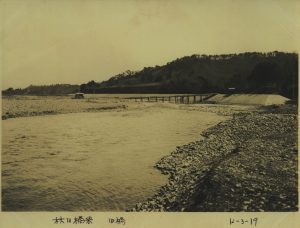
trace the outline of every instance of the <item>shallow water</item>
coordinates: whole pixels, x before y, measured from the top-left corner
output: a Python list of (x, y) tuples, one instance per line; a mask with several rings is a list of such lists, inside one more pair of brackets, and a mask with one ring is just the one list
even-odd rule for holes
[(138, 202), (145, 200), (152, 195), (159, 187), (167, 182), (167, 176), (163, 175), (153, 167), (161, 157), (170, 153), (177, 146), (199, 139), (201, 131), (225, 119), (212, 113), (162, 108), (153, 108), (146, 110), (122, 111), (91, 113), (78, 113), (48, 116), (30, 117), (19, 118), (2, 121), (3, 136), (2, 140), (2, 211), (65, 211), (123, 211), (132, 207)]

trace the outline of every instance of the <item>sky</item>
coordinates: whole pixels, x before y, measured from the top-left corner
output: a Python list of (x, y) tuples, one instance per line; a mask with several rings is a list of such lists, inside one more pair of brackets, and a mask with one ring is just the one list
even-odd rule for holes
[(2, 88), (22, 88), (32, 85), (44, 85), (61, 83), (74, 84), (79, 84), (94, 80), (98, 82), (106, 80), (112, 76), (127, 70), (137, 71), (150, 66), (163, 65), (177, 58), (194, 54), (224, 54), (257, 51), (265, 52), (274, 51), (298, 52), (300, 37), (300, 0), (279, 0), (275, 1), (267, 0), (187, 0), (183, 1), (169, 0), (159, 1), (113, 0), (3, 0), (0, 3), (0, 26), (1, 30), (0, 43), (0, 63)]

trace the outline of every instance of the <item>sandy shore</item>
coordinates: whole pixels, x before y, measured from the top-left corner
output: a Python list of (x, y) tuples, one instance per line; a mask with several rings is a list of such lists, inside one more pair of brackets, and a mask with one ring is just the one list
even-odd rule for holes
[(145, 202), (138, 203), (132, 211), (298, 211), (298, 191), (297, 160), (298, 156), (297, 141), (297, 128), (298, 124), (297, 107), (293, 106), (274, 106), (244, 113), (233, 114), (233, 118), (207, 130), (202, 135), (204, 139), (179, 147), (168, 156), (162, 158), (155, 166), (164, 174), (169, 175), (169, 181), (167, 185), (161, 187), (159, 191)]

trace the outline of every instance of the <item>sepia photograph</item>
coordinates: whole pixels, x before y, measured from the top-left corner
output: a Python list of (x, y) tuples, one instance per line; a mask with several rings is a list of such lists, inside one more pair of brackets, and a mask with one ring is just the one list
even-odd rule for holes
[[(178, 1), (58, 0), (3, 0), (1, 4), (1, 82), (2, 99), (1, 172), (1, 212), (228, 212), (298, 212), (298, 87), (299, 1), (248, 1), (236, 0), (212, 1), (198, 0)], [(84, 223), (89, 223), (92, 219), (84, 218)], [(59, 219), (51, 222), (62, 223)]]

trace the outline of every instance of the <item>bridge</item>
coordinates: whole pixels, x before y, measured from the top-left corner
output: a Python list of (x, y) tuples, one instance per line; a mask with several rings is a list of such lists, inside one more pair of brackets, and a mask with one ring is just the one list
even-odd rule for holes
[(161, 102), (180, 103), (189, 104), (196, 103), (200, 103), (206, 100), (215, 95), (215, 93), (211, 93), (209, 94), (182, 94), (178, 95), (152, 96), (142, 96), (136, 97), (138, 96), (124, 98), (126, 99), (133, 100), (137, 102), (139, 101), (142, 102)]

